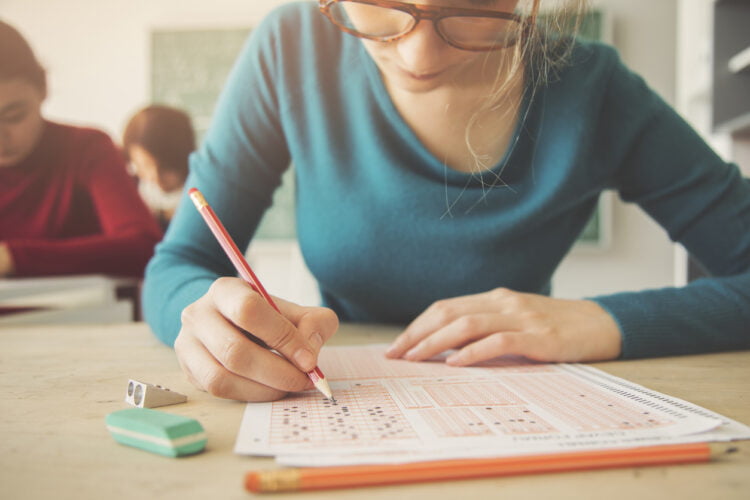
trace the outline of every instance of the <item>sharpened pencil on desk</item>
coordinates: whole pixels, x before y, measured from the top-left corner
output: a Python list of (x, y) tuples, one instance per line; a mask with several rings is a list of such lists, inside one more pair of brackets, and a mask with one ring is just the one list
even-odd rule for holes
[(706, 462), (714, 458), (737, 451), (735, 447), (725, 444), (692, 443), (683, 444), (601, 450), (581, 451), (532, 455), (522, 455), (491, 458), (446, 460), (382, 465), (367, 465), (301, 468), (293, 468), (248, 472), (245, 477), (245, 488), (253, 493), (317, 490), (374, 486), (498, 477), (515, 475), (658, 465), (670, 465)]
[[(199, 190), (192, 187), (188, 192), (190, 197), (196, 208), (202, 217), (241, 277), (258, 293), (281, 315), (280, 310), (255, 274), (218, 217)], [(322, 371), (317, 366), (306, 374), (317, 389), (330, 400), (335, 402), (329, 385)]]

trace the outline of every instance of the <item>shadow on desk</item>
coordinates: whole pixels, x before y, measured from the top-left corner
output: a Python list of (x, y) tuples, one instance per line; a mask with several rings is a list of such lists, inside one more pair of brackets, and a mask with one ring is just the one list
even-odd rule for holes
[(41, 324), (104, 323), (120, 323), (141, 320), (140, 295), (141, 280), (137, 279), (99, 275), (74, 275), (64, 276), (4, 279), (0, 280), (0, 326)]

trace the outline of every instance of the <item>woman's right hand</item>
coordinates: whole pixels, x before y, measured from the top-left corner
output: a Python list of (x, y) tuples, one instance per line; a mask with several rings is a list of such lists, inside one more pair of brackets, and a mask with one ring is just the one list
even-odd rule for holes
[[(238, 278), (218, 278), (204, 296), (184, 309), (182, 315), (182, 326), (174, 346), (181, 367), (193, 385), (218, 397), (246, 401), (269, 401), (278, 399), (290, 392), (305, 390), (313, 387), (306, 374), (316, 366), (320, 348), (338, 329), (338, 318), (332, 310), (320, 307), (306, 307), (275, 298), (280, 314), (244, 281)], [(265, 348), (247, 337), (243, 331), (249, 332), (269, 347)]]

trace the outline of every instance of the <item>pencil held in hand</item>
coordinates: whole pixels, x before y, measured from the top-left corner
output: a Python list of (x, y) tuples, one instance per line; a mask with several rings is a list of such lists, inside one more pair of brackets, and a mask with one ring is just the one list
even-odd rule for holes
[[(195, 188), (191, 188), (188, 193), (192, 201), (215, 237), (241, 277), (275, 309), (281, 315), (280, 310), (259, 280), (221, 222), (200, 191)], [(306, 374), (317, 389), (331, 401), (335, 401), (327, 381), (322, 371), (317, 366)]]

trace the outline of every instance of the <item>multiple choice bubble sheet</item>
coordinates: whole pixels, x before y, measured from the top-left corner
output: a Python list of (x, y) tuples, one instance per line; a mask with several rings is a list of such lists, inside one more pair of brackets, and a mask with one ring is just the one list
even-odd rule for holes
[(750, 428), (703, 408), (651, 390), (586, 365), (534, 363), (520, 358), (503, 358), (471, 367), (450, 367), (440, 359), (420, 363), (384, 358), (385, 345), (324, 348), (319, 359), (337, 401), (332, 403), (315, 390), (293, 394), (282, 400), (268, 403), (248, 403), (234, 450), (241, 454), (275, 457), (286, 465), (317, 466), (364, 463), (394, 463), (424, 460), (478, 457), (689, 442), (750, 438)]

